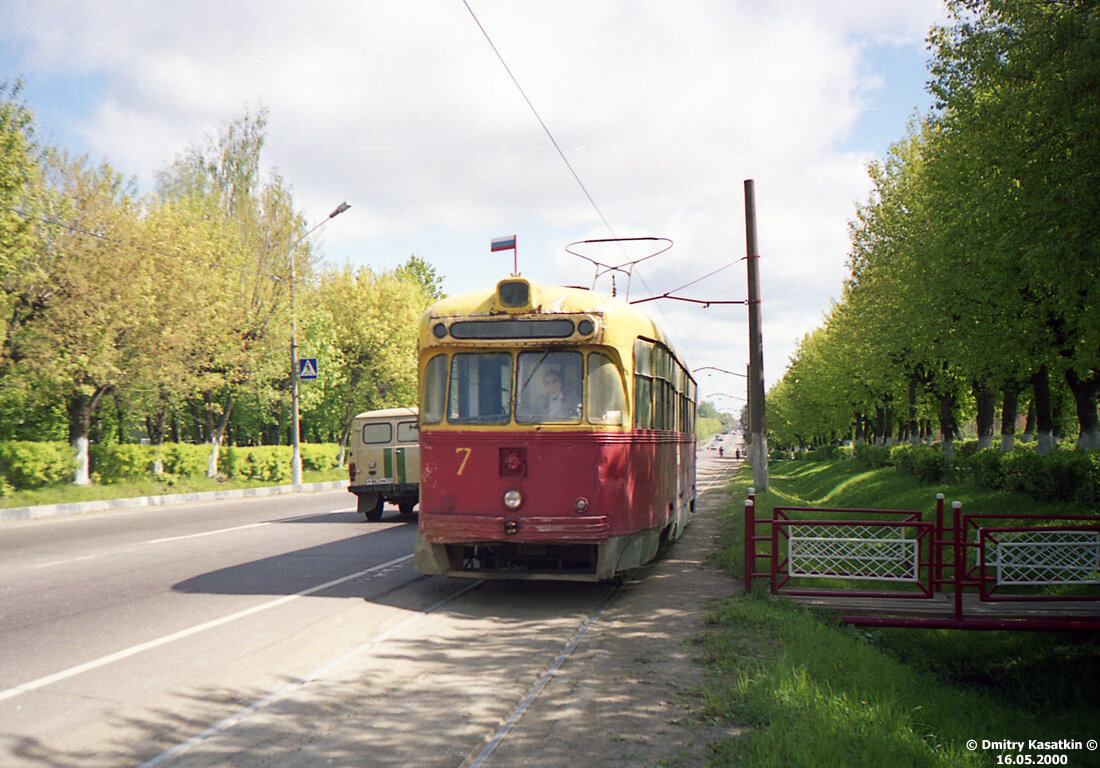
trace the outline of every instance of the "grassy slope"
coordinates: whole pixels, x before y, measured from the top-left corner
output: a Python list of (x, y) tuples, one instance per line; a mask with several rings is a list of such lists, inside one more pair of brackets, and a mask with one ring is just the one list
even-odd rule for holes
[[(1100, 698), (1100, 637), (1033, 632), (976, 632), (912, 629), (857, 630), (765, 594), (736, 596), (717, 607), (709, 617), (710, 628), (696, 643), (712, 674), (700, 691), (705, 715), (747, 729), (714, 745), (711, 766), (998, 766), (998, 750), (980, 748), (982, 740), (1086, 740), (1098, 737), (1096, 713)], [(771, 503), (826, 506), (933, 509), (937, 490), (973, 511), (1025, 511), (1076, 512), (1071, 506), (1038, 504), (1025, 497), (1010, 497), (963, 485), (931, 488), (891, 469), (867, 471), (850, 462), (779, 462), (771, 465)], [(750, 474), (744, 469), (731, 488), (730, 517), (717, 560), (739, 573), (743, 501)], [(1100, 765), (1100, 753), (1082, 749), (1065, 752), (1070, 766)], [(965, 745), (972, 738), (980, 744), (974, 752)]]

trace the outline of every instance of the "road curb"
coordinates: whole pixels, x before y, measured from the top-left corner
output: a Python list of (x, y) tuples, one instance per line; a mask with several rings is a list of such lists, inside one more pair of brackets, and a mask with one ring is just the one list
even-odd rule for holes
[(0, 521), (23, 520), (88, 513), (108, 510), (193, 503), (242, 498), (335, 490), (347, 487), (347, 481), (338, 480), (316, 483), (201, 492), (170, 494), (156, 496), (98, 500), (72, 503), (6, 508), (0, 509)]

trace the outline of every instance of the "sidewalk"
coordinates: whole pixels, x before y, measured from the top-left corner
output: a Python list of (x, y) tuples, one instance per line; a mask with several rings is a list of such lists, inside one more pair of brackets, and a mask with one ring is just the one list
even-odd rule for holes
[(742, 462), (712, 454), (712, 459), (700, 465), (700, 480), (707, 469), (722, 479), (698, 497), (693, 521), (669, 551), (627, 586), (537, 697), (501, 743), (481, 765), (487, 768), (556, 768), (573, 765), (630, 768), (655, 765), (702, 766), (708, 762), (710, 744), (731, 734), (727, 725), (705, 723), (698, 714), (701, 703), (692, 688), (701, 681), (705, 668), (697, 662), (689, 640), (705, 630), (705, 614), (711, 605), (741, 590), (740, 582), (703, 561), (716, 547), (727, 497), (726, 484)]
[(291, 493), (328, 491), (347, 487), (347, 481), (339, 480), (311, 484), (274, 486), (254, 488), (160, 495), (156, 496), (98, 500), (63, 504), (54, 504), (20, 507), (0, 508), (0, 521), (35, 519), (46, 517), (70, 515), (117, 509), (205, 502), (220, 500), (286, 494)]

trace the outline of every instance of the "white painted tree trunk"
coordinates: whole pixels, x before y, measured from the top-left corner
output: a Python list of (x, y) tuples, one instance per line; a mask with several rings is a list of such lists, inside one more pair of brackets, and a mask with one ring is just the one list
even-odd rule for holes
[(73, 479), (73, 484), (78, 485), (91, 485), (90, 474), (89, 441), (88, 436), (78, 436), (73, 441), (72, 446), (76, 452), (76, 466)]
[(208, 461), (208, 466), (206, 476), (209, 478), (216, 478), (218, 474), (218, 463), (221, 435), (212, 437), (210, 441), (211, 445), (211, 452)]
[(1078, 450), (1093, 450), (1100, 449), (1100, 431), (1080, 432), (1077, 442), (1077, 446)]
[(1055, 446), (1055, 440), (1053, 434), (1050, 432), (1037, 432), (1037, 451), (1040, 455), (1044, 455), (1052, 451)]

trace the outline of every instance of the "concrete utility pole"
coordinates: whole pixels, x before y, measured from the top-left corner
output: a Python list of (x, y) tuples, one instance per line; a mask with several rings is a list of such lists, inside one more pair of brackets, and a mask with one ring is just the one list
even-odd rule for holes
[(746, 229), (749, 332), (749, 403), (750, 441), (748, 452), (753, 469), (754, 487), (758, 493), (766, 493), (768, 489), (767, 453), (764, 396), (763, 353), (758, 266), (754, 182), (750, 179), (744, 181)]

